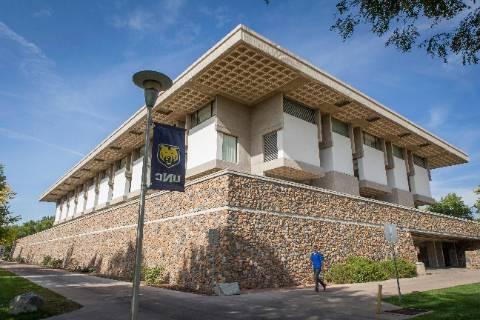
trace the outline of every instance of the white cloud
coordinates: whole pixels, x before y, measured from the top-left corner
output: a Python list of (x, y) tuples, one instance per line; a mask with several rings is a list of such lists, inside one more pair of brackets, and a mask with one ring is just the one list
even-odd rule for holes
[(459, 196), (463, 198), (464, 202), (469, 206), (473, 206), (478, 196), (473, 192), (473, 188), (452, 188), (434, 187), (434, 185), (432, 182), (432, 194), (434, 198), (438, 201), (442, 197), (446, 196), (449, 193), (455, 193)]
[(55, 149), (78, 156), (82, 157), (86, 155), (76, 150), (75, 150), (57, 145), (58, 144), (51, 143), (47, 141), (34, 136), (11, 130), (6, 128), (0, 127), (0, 134), (1, 134), (9, 138), (14, 139), (28, 141), (44, 145), (49, 147)]
[(45, 59), (46, 59), (46, 57), (42, 51), (38, 46), (24, 38), (24, 37), (18, 34), (11, 29), (4, 23), (0, 21), (0, 37), (2, 37), (11, 40), (15, 42), (27, 51), (32, 54), (40, 58)]
[[(7, 61), (14, 66), (15, 62), (25, 78), (25, 83), (34, 84), (34, 88), (38, 90), (37, 92), (31, 91), (26, 92), (22, 97), (28, 100), (32, 103), (36, 103), (41, 110), (46, 114), (63, 113), (69, 113), (80, 114), (101, 121), (108, 119), (108, 117), (102, 113), (97, 111), (97, 106), (93, 104), (84, 102), (89, 99), (84, 93), (80, 94), (77, 88), (72, 87), (64, 78), (55, 71), (55, 62), (47, 57), (40, 47), (14, 31), (4, 23), (0, 21), (0, 37), (12, 41), (20, 50), (20, 54), (16, 55), (16, 61), (11, 60)], [(16, 92), (8, 92), (8, 96), (21, 96)]]
[(51, 16), (53, 12), (52, 11), (51, 9), (45, 8), (43, 9), (42, 9), (33, 13), (33, 16), (38, 18), (47, 17)]
[(218, 7), (212, 8), (206, 7), (202, 7), (199, 9), (200, 13), (204, 14), (205, 15), (210, 19), (214, 19), (215, 21), (215, 25), (217, 28), (221, 28), (228, 24), (228, 23), (232, 21), (230, 12), (227, 6), (218, 6)]
[(429, 110), (429, 118), (426, 124), (426, 126), (430, 129), (437, 129), (443, 125), (447, 120), (449, 115), (449, 109), (443, 106), (437, 106), (439, 107), (434, 107)]
[(160, 31), (164, 30), (175, 23), (179, 17), (180, 11), (184, 3), (184, 0), (164, 0), (157, 4), (147, 8), (139, 7), (125, 15), (114, 15), (109, 21), (111, 25), (117, 28), (125, 28), (131, 31), (137, 32), (144, 31)]

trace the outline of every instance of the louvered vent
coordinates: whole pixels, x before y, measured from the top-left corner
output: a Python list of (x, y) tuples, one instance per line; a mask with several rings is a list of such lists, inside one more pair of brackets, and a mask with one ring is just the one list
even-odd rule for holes
[(283, 111), (288, 114), (303, 120), (311, 123), (316, 124), (315, 117), (315, 110), (314, 110), (299, 103), (285, 98), (283, 100)]
[(264, 135), (263, 139), (264, 145), (264, 162), (267, 162), (278, 158), (277, 136), (277, 132), (273, 132), (268, 134)]

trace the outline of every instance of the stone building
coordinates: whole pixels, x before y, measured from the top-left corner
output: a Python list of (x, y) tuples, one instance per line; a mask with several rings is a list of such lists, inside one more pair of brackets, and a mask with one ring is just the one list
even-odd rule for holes
[[(389, 255), (383, 237), (383, 224), (396, 223), (400, 228), (399, 254), (410, 261), (423, 261), (427, 267), (462, 266), (476, 264), (477, 255), (468, 252), (480, 248), (480, 224), (418, 210), (417, 206), (433, 203), (430, 188), (431, 170), (468, 162), (468, 155), (376, 101), (243, 26), (238, 26), (176, 78), (172, 87), (160, 95), (153, 110), (154, 121), (187, 128), (187, 184), (185, 193), (157, 192), (149, 194), (147, 203), (144, 262), (147, 266), (162, 264), (168, 270), (171, 284), (206, 291), (213, 276), (222, 281), (239, 281), (242, 287), (264, 287), (306, 283), (310, 281), (309, 253), (314, 246), (325, 252), (327, 265), (353, 255), (364, 255), (381, 260)], [(128, 277), (131, 269), (141, 172), (143, 135), (146, 109), (141, 108), (42, 195), (40, 201), (56, 202), (55, 226), (51, 229), (20, 240), (14, 253), (37, 262), (47, 255), (63, 259), (66, 265), (93, 266), (100, 272), (111, 276)], [(218, 228), (221, 236), (220, 246), (214, 249), (207, 244), (207, 232)], [(212, 276), (213, 262), (217, 273)]]

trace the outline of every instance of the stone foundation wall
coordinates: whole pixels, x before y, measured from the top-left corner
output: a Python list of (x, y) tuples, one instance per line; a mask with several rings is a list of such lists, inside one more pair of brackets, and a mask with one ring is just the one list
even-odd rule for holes
[[(416, 257), (412, 234), (422, 234), (470, 239), (473, 244), (480, 243), (480, 224), (352, 196), (348, 196), (313, 187), (272, 179), (231, 172), (221, 172), (189, 183), (184, 193), (172, 192), (155, 193), (147, 196), (145, 221), (144, 262), (146, 266), (163, 265), (168, 273), (170, 283), (177, 287), (193, 291), (211, 292), (214, 262), (218, 281), (239, 281), (241, 288), (276, 287), (312, 283), (309, 255), (314, 247), (325, 253), (327, 269), (332, 263), (344, 261), (350, 255), (361, 255), (381, 260), (390, 255), (383, 234), (383, 224), (396, 222), (400, 227), (397, 249), (400, 256), (415, 263)], [(59, 224), (48, 230), (19, 240), (15, 248), (14, 257), (20, 256), (38, 265), (46, 255), (66, 261), (66, 266), (90, 267), (107, 276), (130, 279), (133, 260), (138, 198)], [(208, 245), (207, 233), (209, 229), (218, 229), (221, 235), (219, 248), (213, 248)]]

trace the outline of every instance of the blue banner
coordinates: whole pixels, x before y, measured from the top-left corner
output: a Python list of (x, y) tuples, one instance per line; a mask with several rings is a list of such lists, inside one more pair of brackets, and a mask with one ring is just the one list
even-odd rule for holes
[(153, 139), (151, 165), (151, 180), (150, 189), (178, 191), (184, 192), (185, 176), (185, 129), (162, 124), (155, 123)]

